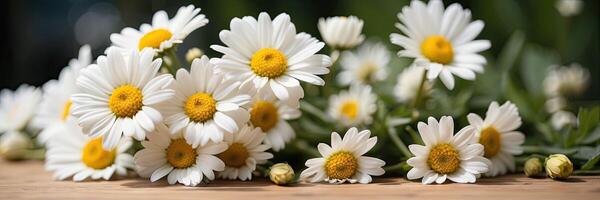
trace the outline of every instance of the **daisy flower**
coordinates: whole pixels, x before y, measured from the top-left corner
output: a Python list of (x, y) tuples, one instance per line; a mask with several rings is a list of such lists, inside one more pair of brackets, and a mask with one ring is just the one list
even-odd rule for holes
[(261, 128), (266, 135), (264, 142), (272, 147), (273, 151), (278, 151), (284, 148), (286, 143), (295, 137), (295, 133), (293, 129), (287, 121), (300, 117), (301, 113), (297, 107), (292, 107), (277, 100), (270, 90), (263, 90), (263, 92), (258, 92), (253, 96), (252, 101), (249, 106), (250, 118), (250, 123), (252, 126)]
[(331, 48), (336, 49), (342, 50), (346, 49), (350, 49), (363, 42), (365, 37), (361, 34), (363, 26), (363, 21), (355, 16), (338, 16), (334, 17), (330, 17), (326, 19), (323, 18), (319, 19), (318, 28), (323, 39)]
[(29, 151), (28, 151), (33, 145), (29, 136), (25, 133), (18, 131), (8, 131), (0, 136), (0, 156), (7, 160), (20, 160), (25, 158)]
[(174, 134), (183, 131), (185, 139), (191, 143), (194, 147), (206, 144), (209, 140), (217, 143), (223, 141), (223, 134), (237, 132), (241, 126), (247, 122), (249, 118), (248, 111), (242, 107), (250, 101), (250, 95), (242, 94), (238, 89), (239, 83), (231, 79), (226, 80), (222, 74), (215, 73), (214, 69), (214, 65), (210, 63), (208, 57), (204, 56), (200, 59), (195, 59), (192, 64), (190, 72), (184, 69), (178, 69), (176, 76), (176, 80), (173, 86), (175, 93), (175, 98), (173, 98), (164, 105), (165, 111), (165, 123), (170, 127), (170, 132)]
[(348, 127), (360, 125), (369, 125), (372, 121), (372, 114), (376, 111), (377, 107), (376, 106), (377, 96), (372, 93), (372, 89), (370, 85), (353, 84), (347, 91), (343, 91), (336, 95), (332, 95), (329, 100), (329, 107), (328, 112), (330, 116), (340, 122), (343, 126)]
[(415, 156), (407, 160), (407, 164), (413, 167), (407, 174), (407, 179), (417, 179), (422, 178), (422, 184), (428, 184), (435, 182), (439, 184), (444, 183), (447, 179), (459, 183), (474, 183), (481, 173), (487, 173), (490, 162), (482, 156), (484, 149), (483, 145), (477, 143), (473, 131), (473, 127), (467, 125), (454, 136), (454, 123), (452, 117), (447, 116), (443, 116), (439, 122), (433, 117), (428, 117), (428, 123), (419, 122), (417, 126), (421, 137), (425, 145), (412, 144), (408, 146), (411, 152)]
[(109, 51), (108, 55), (98, 57), (97, 64), (93, 64), (81, 70), (81, 74), (77, 79), (78, 93), (72, 95), (72, 115), (77, 118), (85, 133), (89, 133), (91, 138), (96, 138), (102, 136), (104, 149), (111, 149), (116, 146), (122, 135), (131, 136), (139, 140), (143, 140), (146, 133), (154, 131), (156, 123), (162, 123), (162, 116), (158, 109), (160, 103), (167, 101), (174, 95), (174, 91), (169, 88), (174, 78), (169, 74), (157, 75), (162, 62), (161, 58), (153, 60), (154, 54), (149, 48), (139, 53), (134, 51), (125, 58), (121, 53), (116, 50)]
[(425, 81), (423, 87), (420, 85), (424, 78), (423, 74), (427, 71), (423, 68), (412, 65), (405, 69), (399, 74), (397, 78), (397, 82), (394, 88), (394, 95), (398, 102), (404, 103), (408, 103), (414, 101), (420, 88), (422, 90), (421, 93), (422, 96), (428, 96), (431, 91), (432, 87), (432, 83), (428, 81)]
[(91, 50), (89, 45), (83, 45), (79, 51), (79, 57), (70, 61), (68, 66), (63, 69), (60, 74), (58, 80), (51, 80), (44, 84), (43, 88), (43, 95), (37, 112), (32, 122), (35, 126), (42, 129), (37, 138), (41, 143), (45, 143), (50, 138), (57, 133), (62, 132), (61, 125), (64, 124), (71, 114), (71, 109), (72, 102), (70, 99), (71, 95), (77, 92), (76, 80), (81, 70), (91, 64), (92, 60)]
[(4, 89), (0, 92), (0, 133), (11, 131), (19, 131), (24, 128), (34, 115), (41, 97), (41, 91), (35, 87), (23, 84), (15, 91)]
[(364, 184), (372, 182), (371, 176), (379, 176), (384, 174), (383, 166), (385, 165), (385, 161), (372, 157), (362, 156), (374, 147), (377, 142), (377, 137), (373, 137), (369, 138), (371, 133), (368, 129), (358, 132), (357, 128), (351, 127), (346, 133), (342, 139), (338, 133), (333, 132), (331, 136), (331, 146), (321, 143), (317, 146), (322, 158), (314, 158), (307, 160), (305, 164), (308, 168), (301, 172), (300, 179), (311, 182), (327, 181), (330, 183), (342, 183), (347, 182), (354, 183), (358, 182)]
[(509, 101), (500, 106), (497, 102), (492, 102), (489, 106), (484, 120), (477, 114), (471, 113), (467, 116), (469, 123), (476, 129), (476, 136), (480, 144), (484, 145), (484, 156), (491, 161), (489, 171), (484, 175), (489, 176), (494, 176), (506, 174), (509, 171), (513, 172), (515, 169), (514, 155), (518, 155), (522, 153), (523, 149), (522, 145), (525, 139), (525, 135), (519, 131), (515, 131), (522, 123), (516, 106)]
[(564, 66), (560, 67), (556, 66), (551, 66), (550, 68), (551, 70), (543, 81), (544, 91), (547, 97), (567, 96), (577, 96), (582, 94), (587, 88), (590, 76), (590, 72), (585, 68), (581, 67), (578, 63), (574, 63), (569, 66)]
[(192, 5), (187, 5), (189, 6), (179, 8), (179, 9), (174, 17), (170, 19), (165, 11), (159, 11), (154, 14), (151, 24), (142, 24), (139, 30), (128, 27), (124, 28), (120, 33), (114, 33), (110, 35), (112, 46), (107, 49), (107, 53), (111, 49), (116, 49), (122, 52), (127, 53), (134, 51), (141, 51), (145, 48), (150, 48), (156, 52), (162, 52), (172, 47), (177, 44), (182, 43), (185, 38), (193, 31), (203, 26), (208, 23), (208, 21), (203, 14), (199, 14), (201, 9), (200, 8), (196, 8)]
[(228, 46), (212, 45), (211, 48), (224, 54), (221, 58), (217, 58), (213, 60), (219, 70), (229, 77), (243, 82), (253, 84), (257, 89), (270, 88), (277, 98), (295, 107), (299, 106), (298, 100), (304, 96), (304, 92), (298, 80), (304, 81), (316, 85), (325, 85), (324, 80), (317, 76), (329, 73), (328, 67), (332, 64), (328, 56), (316, 53), (323, 48), (324, 44), (304, 32), (297, 34), (294, 24), (290, 22), (290, 16), (284, 13), (272, 20), (268, 14), (263, 12), (259, 15), (258, 19), (248, 16), (241, 18), (235, 18), (231, 21), (230, 30), (224, 30), (220, 32), (220, 40)]
[(252, 172), (256, 169), (256, 165), (265, 163), (269, 159), (273, 158), (273, 154), (266, 152), (271, 146), (262, 143), (262, 142), (266, 136), (259, 127), (254, 128), (250, 126), (243, 126), (239, 132), (226, 137), (224, 141), (228, 144), (228, 149), (218, 154), (217, 157), (225, 163), (225, 169), (221, 172), (218, 173), (218, 177), (230, 179), (251, 180), (252, 176)]
[(101, 179), (108, 180), (115, 174), (122, 176), (126, 175), (128, 169), (133, 169), (133, 157), (125, 152), (130, 148), (132, 144), (131, 140), (127, 138), (120, 138), (114, 148), (107, 150), (103, 148), (103, 142), (101, 138), (94, 139), (82, 133), (82, 129), (77, 125), (77, 121), (70, 117), (64, 124), (64, 131), (57, 135), (47, 143), (46, 161), (46, 170), (54, 172), (54, 178), (58, 180), (64, 180), (70, 177), (75, 181), (82, 181), (88, 178), (95, 180)]
[(171, 134), (165, 125), (158, 125), (156, 131), (147, 135), (148, 141), (142, 141), (143, 149), (137, 152), (134, 157), (137, 172), (141, 177), (148, 178), (154, 182), (166, 176), (169, 184), (181, 183), (187, 186), (195, 186), (203, 182), (207, 182), (215, 179), (215, 171), (222, 171), (226, 165), (218, 158), (215, 155), (226, 150), (228, 146), (224, 143), (214, 143), (210, 142), (204, 145), (201, 145), (195, 148), (180, 134)]
[(580, 13), (583, 7), (584, 3), (582, 0), (557, 0), (555, 4), (555, 8), (557, 9), (561, 16), (565, 17), (569, 17), (574, 16)]
[(415, 63), (419, 66), (423, 66), (427, 68), (428, 72), (427, 76), (430, 80), (435, 79), (439, 76), (443, 84), (450, 90), (454, 88), (455, 82), (453, 76), (454, 75), (467, 80), (474, 80), (476, 76), (474, 72), (483, 73), (483, 64), (486, 64), (486, 59), (478, 53), (491, 47), (489, 40), (473, 40), (481, 31), (485, 24), (479, 20), (471, 22), (471, 12), (467, 9), (463, 9), (460, 4), (454, 3), (444, 10), (443, 3), (439, 0), (431, 0), (427, 5), (422, 2), (417, 0), (413, 0), (410, 5), (403, 8), (402, 12), (397, 15), (401, 23), (397, 23), (396, 27), (401, 30), (404, 35), (394, 33), (390, 34), (391, 42), (405, 49), (398, 52), (399, 56), (404, 57), (415, 58)]
[(389, 53), (385, 46), (381, 43), (366, 43), (359, 48), (356, 53), (348, 51), (344, 52), (341, 58), (340, 63), (343, 69), (337, 76), (338, 83), (345, 86), (354, 83), (368, 84), (383, 80), (388, 76), (387, 65), (390, 60)]

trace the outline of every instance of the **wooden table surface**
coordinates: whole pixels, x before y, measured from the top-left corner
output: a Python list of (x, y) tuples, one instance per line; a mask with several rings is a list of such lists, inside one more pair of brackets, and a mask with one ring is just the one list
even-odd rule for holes
[(379, 199), (383, 198), (396, 199), (496, 199), (503, 200), (526, 199), (556, 199), (567, 200), (584, 199), (591, 200), (600, 198), (600, 176), (575, 176), (566, 181), (554, 181), (548, 178), (540, 179), (527, 178), (520, 175), (509, 175), (491, 179), (481, 179), (475, 184), (457, 184), (423, 185), (419, 182), (408, 181), (403, 178), (376, 178), (374, 182), (368, 185), (356, 184), (333, 185), (325, 184), (300, 184), (289, 187), (275, 186), (263, 178), (256, 178), (253, 182), (230, 181), (219, 180), (201, 187), (186, 187), (179, 185), (169, 185), (164, 181), (152, 183), (145, 179), (135, 178), (107, 181), (90, 181), (78, 183), (70, 181), (53, 181), (49, 172), (44, 171), (42, 161), (32, 161), (12, 162), (0, 161), (0, 200), (25, 199), (130, 199), (160, 199), (164, 200), (179, 199), (233, 199), (237, 198), (250, 199), (276, 199), (280, 200), (295, 199), (342, 199), (346, 200), (355, 199)]

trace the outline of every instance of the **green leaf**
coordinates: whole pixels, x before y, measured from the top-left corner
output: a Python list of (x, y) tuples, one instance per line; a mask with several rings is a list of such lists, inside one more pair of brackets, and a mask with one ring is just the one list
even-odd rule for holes
[(577, 148), (577, 153), (573, 155), (573, 157), (578, 159), (587, 160), (587, 162), (580, 168), (583, 170), (591, 170), (600, 159), (600, 146), (596, 146), (595, 148), (593, 147), (581, 147)]
[(524, 85), (529, 93), (539, 96), (543, 95), (543, 80), (545, 79), (548, 69), (548, 67), (554, 64), (559, 63), (558, 54), (552, 51), (542, 48), (538, 46), (531, 45), (527, 45), (524, 49), (522, 62), (520, 68), (519, 68)]
[(498, 66), (502, 69), (506, 71), (508, 71), (512, 68), (520, 53), (522, 48), (525, 41), (525, 36), (523, 32), (519, 31), (515, 31), (511, 36), (499, 55), (498, 64)]
[(575, 143), (578, 144), (585, 139), (587, 139), (588, 134), (592, 132), (598, 125), (600, 121), (600, 107), (594, 107), (592, 108), (580, 108), (580, 110), (578, 114), (578, 129), (573, 136), (574, 138), (575, 136)]
[(583, 144), (591, 144), (596, 142), (596, 141), (600, 140), (600, 126), (597, 126), (592, 132), (588, 134), (588, 136), (580, 143)]

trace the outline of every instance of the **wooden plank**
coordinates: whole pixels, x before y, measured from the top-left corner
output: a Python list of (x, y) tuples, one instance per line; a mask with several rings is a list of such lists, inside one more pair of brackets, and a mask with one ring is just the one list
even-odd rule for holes
[(254, 181), (250, 182), (217, 180), (208, 185), (200, 187), (186, 187), (178, 185), (171, 186), (164, 181), (152, 183), (145, 179), (136, 178), (122, 179), (111, 181), (90, 181), (78, 183), (70, 181), (53, 181), (49, 172), (44, 171), (42, 162), (38, 161), (8, 162), (0, 160), (0, 200), (17, 199), (109, 199), (113, 200), (138, 198), (151, 199), (228, 199), (238, 198), (251, 199), (277, 199), (281, 200), (314, 198), (319, 199), (357, 199), (361, 200), (374, 198), (407, 199), (497, 199), (502, 200), (525, 199), (559, 199), (564, 200), (585, 199), (589, 200), (596, 199), (600, 196), (600, 176), (579, 176), (573, 177), (567, 181), (554, 181), (550, 179), (532, 179), (517, 175), (502, 176), (497, 178), (487, 178), (478, 180), (478, 184), (459, 184), (423, 185), (419, 182), (408, 181), (402, 178), (376, 178), (375, 182), (367, 185), (357, 184), (332, 185), (328, 184), (299, 184), (292, 187), (275, 186), (262, 177), (255, 177)]

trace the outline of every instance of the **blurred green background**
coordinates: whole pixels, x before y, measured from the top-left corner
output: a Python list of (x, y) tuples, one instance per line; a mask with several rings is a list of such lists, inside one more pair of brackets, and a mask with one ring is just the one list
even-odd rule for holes
[[(39, 86), (50, 79), (57, 78), (59, 72), (76, 53), (79, 47), (84, 44), (91, 44), (94, 51), (94, 56), (100, 55), (110, 43), (108, 34), (120, 31), (124, 26), (137, 27), (142, 23), (150, 22), (154, 11), (165, 10), (172, 16), (180, 6), (192, 4), (202, 8), (201, 12), (207, 16), (210, 21), (208, 25), (192, 33), (178, 52), (181, 56), (192, 46), (201, 48), (210, 56), (219, 56), (208, 48), (211, 44), (219, 44), (218, 35), (220, 30), (228, 29), (229, 21), (234, 17), (239, 17), (248, 15), (257, 16), (259, 12), (266, 11), (273, 16), (282, 12), (290, 14), (299, 31), (307, 32), (320, 39), (316, 24), (319, 18), (338, 15), (356, 15), (365, 21), (364, 32), (367, 36), (386, 43), (392, 52), (398, 51), (399, 47), (390, 45), (388, 37), (391, 32), (400, 32), (393, 26), (397, 21), (396, 14), (410, 1), (406, 0), (372, 0), (368, 1), (354, 0), (321, 1), (317, 0), (288, 0), (284, 1), (268, 0), (222, 0), (218, 1), (138, 0), (109, 1), (93, 0), (74, 0), (56, 1), (34, 0), (26, 1), (12, 0), (2, 7), (1, 18), (3, 27), (0, 31), (0, 38), (3, 45), (0, 73), (0, 88), (16, 88), (21, 82)], [(492, 40), (492, 48), (484, 53), (491, 63), (495, 60), (511, 35), (517, 31), (524, 33), (525, 43), (523, 50), (515, 53), (517, 57), (513, 68), (530, 68), (544, 75), (546, 67), (538, 65), (579, 63), (591, 71), (590, 87), (582, 98), (586, 100), (600, 100), (600, 58), (598, 0), (585, 0), (581, 14), (568, 18), (562, 17), (556, 9), (554, 0), (465, 0), (463, 1), (443, 1), (447, 5), (457, 2), (470, 9), (474, 19), (482, 19), (486, 25), (479, 38)], [(541, 55), (538, 62), (525, 62), (527, 54)]]

